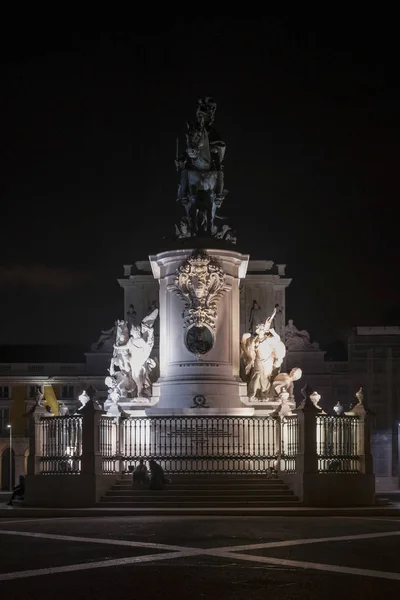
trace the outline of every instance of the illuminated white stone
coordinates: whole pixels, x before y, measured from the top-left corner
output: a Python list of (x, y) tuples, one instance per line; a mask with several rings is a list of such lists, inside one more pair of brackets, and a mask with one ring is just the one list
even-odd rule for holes
[[(240, 379), (239, 314), (239, 283), (245, 277), (249, 257), (234, 251), (207, 249), (207, 254), (217, 261), (224, 274), (224, 291), (218, 299), (215, 329), (210, 325), (213, 335), (213, 346), (204, 354), (192, 354), (185, 343), (187, 330), (183, 313), (185, 308), (181, 298), (176, 293), (176, 279), (179, 268), (192, 255), (193, 249), (179, 249), (158, 254), (150, 257), (150, 261), (154, 277), (159, 281), (160, 291), (159, 301), (160, 309), (160, 378), (153, 386), (152, 403), (157, 402), (157, 406), (147, 413), (182, 414), (253, 414), (253, 409), (244, 408), (242, 400), (247, 398), (246, 384)], [(194, 403), (194, 398), (200, 395), (206, 398), (206, 407), (197, 407)]]

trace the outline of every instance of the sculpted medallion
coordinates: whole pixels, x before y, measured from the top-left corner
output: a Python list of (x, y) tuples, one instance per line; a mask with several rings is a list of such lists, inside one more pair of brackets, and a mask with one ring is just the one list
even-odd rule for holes
[(183, 262), (177, 271), (175, 279), (175, 287), (174, 291), (185, 303), (182, 315), (186, 332), (185, 343), (190, 352), (194, 354), (205, 354), (213, 347), (216, 327), (218, 301), (229, 288), (225, 283), (225, 273), (216, 260), (201, 250), (195, 250), (188, 259)]

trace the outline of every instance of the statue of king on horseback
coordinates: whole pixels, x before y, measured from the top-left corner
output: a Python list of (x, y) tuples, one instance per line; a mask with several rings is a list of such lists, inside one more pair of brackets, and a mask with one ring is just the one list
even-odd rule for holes
[(216, 109), (216, 103), (210, 96), (199, 98), (197, 107), (195, 123), (187, 122), (186, 149), (181, 155), (177, 152), (175, 163), (180, 176), (180, 181), (177, 200), (181, 202), (185, 210), (184, 224), (190, 236), (203, 235), (216, 235), (216, 228), (214, 222), (217, 210), (222, 204), (227, 192), (224, 188), (223, 162), (226, 148), (226, 144), (212, 126)]

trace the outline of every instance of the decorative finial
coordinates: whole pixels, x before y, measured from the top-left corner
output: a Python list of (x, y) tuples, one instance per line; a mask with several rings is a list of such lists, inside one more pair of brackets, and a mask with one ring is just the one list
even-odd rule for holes
[(343, 406), (341, 405), (339, 401), (338, 401), (336, 405), (333, 408), (337, 416), (341, 416), (344, 410)]
[(296, 410), (295, 413), (299, 410), (304, 411), (314, 411), (314, 413), (321, 413), (322, 409), (318, 406), (316, 406), (315, 401), (315, 397), (316, 399), (315, 393), (318, 397), (317, 404), (321, 396), (316, 392), (306, 383), (304, 387), (300, 390), (303, 397), (303, 400)]
[(364, 396), (363, 389), (361, 386), (358, 391), (357, 391), (355, 395), (358, 401), (359, 406), (360, 404), (363, 405), (364, 400)]
[(357, 391), (355, 395), (357, 399), (358, 403), (353, 406), (349, 411), (344, 414), (347, 416), (364, 416), (368, 413), (367, 412), (364, 406), (364, 396), (363, 389), (361, 386), (358, 391)]

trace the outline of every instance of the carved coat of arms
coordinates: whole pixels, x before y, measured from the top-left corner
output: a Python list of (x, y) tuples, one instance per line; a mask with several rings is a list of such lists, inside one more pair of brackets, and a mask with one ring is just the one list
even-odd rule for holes
[(205, 251), (195, 250), (181, 265), (176, 273), (174, 292), (186, 302), (182, 314), (184, 321), (184, 327), (188, 329), (194, 327), (200, 328), (207, 327), (214, 335), (216, 326), (218, 301), (229, 288), (225, 283), (225, 273), (216, 259), (208, 255)]

